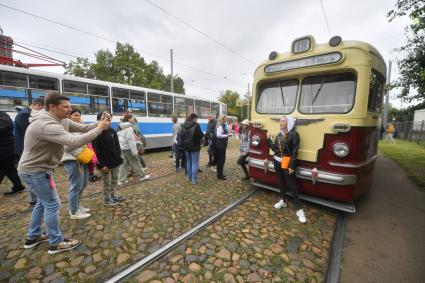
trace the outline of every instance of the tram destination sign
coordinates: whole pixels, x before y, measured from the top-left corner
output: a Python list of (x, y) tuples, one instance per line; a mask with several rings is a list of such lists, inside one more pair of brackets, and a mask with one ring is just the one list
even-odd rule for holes
[(325, 54), (302, 58), (289, 61), (283, 62), (267, 65), (264, 69), (264, 73), (272, 73), (290, 70), (295, 69), (308, 67), (322, 65), (330, 64), (339, 62), (342, 58), (342, 54), (338, 52), (329, 53)]

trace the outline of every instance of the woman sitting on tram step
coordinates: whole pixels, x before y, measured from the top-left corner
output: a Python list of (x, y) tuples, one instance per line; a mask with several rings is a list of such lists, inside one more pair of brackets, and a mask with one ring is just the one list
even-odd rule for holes
[(302, 224), (306, 222), (306, 218), (299, 199), (298, 191), (296, 186), (295, 175), (298, 147), (299, 149), (300, 139), (299, 135), (295, 130), (295, 123), (296, 119), (291, 116), (282, 116), (280, 119), (280, 131), (276, 136), (274, 142), (272, 141), (270, 132), (267, 135), (267, 141), (270, 147), (275, 153), (273, 157), (274, 168), (279, 177), (280, 193), (281, 200), (273, 206), (278, 209), (287, 206), (286, 190), (288, 189), (291, 191), (294, 202), (294, 206), (299, 220)]

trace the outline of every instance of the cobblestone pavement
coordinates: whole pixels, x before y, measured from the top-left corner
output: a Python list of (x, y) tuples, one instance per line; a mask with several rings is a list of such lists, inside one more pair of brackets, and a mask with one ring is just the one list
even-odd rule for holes
[[(23, 244), (30, 216), (25, 193), (12, 197), (0, 197), (0, 282), (95, 282), (103, 280), (149, 254), (239, 198), (250, 190), (249, 184), (241, 181), (242, 173), (235, 162), (238, 155), (236, 143), (232, 141), (227, 157), (225, 172), (229, 178), (226, 182), (217, 180), (214, 173), (204, 167), (196, 187), (186, 180), (183, 173), (175, 173), (167, 152), (148, 153), (145, 158), (154, 179), (120, 188), (120, 193), (128, 197), (122, 205), (114, 207), (103, 207), (100, 182), (90, 184), (83, 199), (83, 205), (92, 208), (92, 217), (84, 220), (72, 220), (67, 216), (68, 208), (66, 201), (67, 181), (60, 168), (55, 174), (62, 205), (60, 213), (61, 227), (66, 237), (75, 237), (83, 242), (76, 250), (52, 255), (47, 254), (48, 244), (43, 243), (33, 249), (25, 250)], [(328, 259), (328, 249), (333, 230), (335, 216), (327, 210), (311, 206), (307, 207), (308, 224), (300, 226), (291, 210), (274, 210), (271, 205), (278, 199), (275, 193), (259, 192), (213, 225), (185, 243), (161, 260), (154, 264), (130, 281), (199, 282), (234, 282), (275, 280), (320, 281)], [(202, 149), (201, 164), (206, 164), (206, 151)]]
[(270, 192), (260, 191), (220, 220), (207, 228), (199, 234), (181, 245), (165, 257), (154, 263), (129, 281), (140, 282), (186, 282), (285, 282), (289, 281), (310, 282), (322, 282), (327, 265), (330, 242), (332, 238), (335, 217), (333, 213), (308, 206), (306, 215), (309, 223), (305, 225), (299, 224), (291, 205), (287, 209), (275, 210), (272, 205), (276, 200), (276, 195)]

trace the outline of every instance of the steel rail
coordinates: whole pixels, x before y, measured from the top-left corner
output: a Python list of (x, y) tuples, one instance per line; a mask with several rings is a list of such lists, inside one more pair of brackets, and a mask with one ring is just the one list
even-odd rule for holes
[(228, 206), (197, 225), (183, 234), (173, 240), (150, 254), (147, 256), (128, 267), (104, 282), (111, 283), (119, 282), (128, 277), (132, 275), (136, 272), (162, 257), (178, 246), (182, 242), (186, 240), (199, 232), (220, 218), (225, 214), (243, 202), (257, 192), (259, 190), (255, 189), (240, 198), (240, 199), (232, 203)]

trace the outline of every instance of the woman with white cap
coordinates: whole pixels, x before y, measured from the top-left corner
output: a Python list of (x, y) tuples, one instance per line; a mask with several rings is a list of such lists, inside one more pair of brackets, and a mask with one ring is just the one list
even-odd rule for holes
[(270, 133), (267, 134), (267, 141), (270, 147), (275, 153), (273, 158), (274, 168), (279, 177), (280, 193), (281, 200), (273, 206), (278, 209), (287, 206), (286, 190), (288, 189), (291, 191), (294, 202), (294, 206), (296, 210), (296, 214), (301, 223), (306, 223), (306, 218), (304, 212), (301, 206), (295, 180), (295, 173), (298, 149), (300, 142), (299, 134), (295, 130), (295, 125), (296, 119), (291, 116), (282, 116), (280, 119), (280, 131), (276, 136), (274, 142), (272, 141)]
[(244, 119), (241, 123), (242, 126), (240, 134), (240, 156), (237, 162), (242, 168), (245, 174), (245, 177), (241, 180), (245, 181), (250, 179), (249, 178), (248, 171), (246, 166), (248, 154), (249, 147), (250, 147), (249, 126), (250, 123), (248, 119)]

